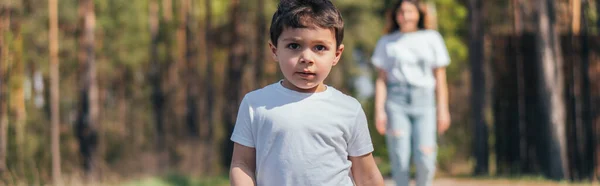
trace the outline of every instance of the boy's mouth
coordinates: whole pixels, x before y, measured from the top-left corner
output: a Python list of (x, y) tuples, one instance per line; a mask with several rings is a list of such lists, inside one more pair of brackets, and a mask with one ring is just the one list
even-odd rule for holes
[(301, 77), (306, 78), (312, 78), (316, 76), (316, 73), (306, 72), (297, 72), (295, 73)]

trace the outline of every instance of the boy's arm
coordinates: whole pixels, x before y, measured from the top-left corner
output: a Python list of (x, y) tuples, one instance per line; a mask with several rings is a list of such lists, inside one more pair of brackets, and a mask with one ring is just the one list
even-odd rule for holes
[(351, 172), (352, 170), (352, 175), (354, 179), (357, 186), (384, 186), (384, 181), (382, 176), (373, 158), (372, 153), (367, 154), (362, 156), (354, 157), (350, 156), (349, 158), (352, 163)]
[(234, 147), (231, 165), (230, 172), (230, 180), (231, 186), (252, 186), (256, 185), (255, 172), (256, 158), (256, 153), (255, 148), (248, 147), (241, 145), (237, 143), (234, 143)]

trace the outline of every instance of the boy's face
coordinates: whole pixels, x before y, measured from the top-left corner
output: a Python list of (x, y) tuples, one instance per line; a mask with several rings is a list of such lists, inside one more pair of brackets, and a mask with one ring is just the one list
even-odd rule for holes
[(287, 88), (301, 92), (320, 92), (326, 89), (323, 82), (330, 72), (331, 68), (337, 64), (344, 49), (343, 44), (336, 48), (336, 42), (334, 29), (317, 28), (285, 28), (278, 39), (277, 46), (275, 46), (271, 43), (269, 44), (275, 61), (277, 61), (284, 76), (283, 86)]

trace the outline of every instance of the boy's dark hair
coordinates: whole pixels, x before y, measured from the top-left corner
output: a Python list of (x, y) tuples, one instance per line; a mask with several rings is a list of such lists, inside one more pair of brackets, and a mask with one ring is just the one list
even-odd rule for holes
[(340, 13), (330, 0), (281, 0), (276, 11), (273, 16), (270, 28), (270, 38), (273, 44), (277, 47), (277, 40), (285, 28), (312, 28), (317, 27), (321, 28), (334, 29), (337, 48), (341, 45), (344, 34), (344, 25), (342, 17)]
[(425, 29), (425, 14), (423, 10), (421, 9), (420, 5), (419, 0), (398, 0), (394, 5), (391, 12), (389, 12), (388, 23), (389, 27), (388, 25), (387, 33), (391, 33), (399, 30), (401, 26), (397, 23), (396, 18), (397, 13), (400, 9), (401, 6), (403, 2), (407, 2), (415, 5), (417, 8), (419, 15), (419, 19), (417, 24), (417, 28), (420, 29)]

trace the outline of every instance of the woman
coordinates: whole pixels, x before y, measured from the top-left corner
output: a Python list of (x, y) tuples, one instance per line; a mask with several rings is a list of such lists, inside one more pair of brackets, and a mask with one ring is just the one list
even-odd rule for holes
[(400, 0), (394, 7), (389, 21), (391, 26), (386, 35), (379, 39), (371, 61), (378, 70), (378, 76), (376, 82), (376, 98), (375, 109), (376, 127), (379, 133), (386, 136), (393, 178), (398, 185), (408, 185), (411, 154), (416, 167), (416, 185), (431, 185), (435, 173), (437, 150), (436, 134), (443, 134), (450, 126), (450, 116), (448, 106), (448, 96), (445, 67), (449, 65), (450, 59), (442, 37), (437, 31), (424, 29), (424, 14), (419, 7), (419, 2), (415, 0)]

